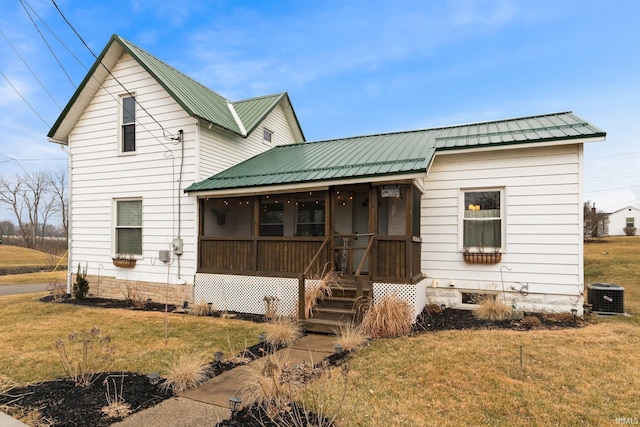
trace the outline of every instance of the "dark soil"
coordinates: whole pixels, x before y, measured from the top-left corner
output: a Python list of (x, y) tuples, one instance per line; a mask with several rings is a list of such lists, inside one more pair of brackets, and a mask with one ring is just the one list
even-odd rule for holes
[[(102, 413), (102, 408), (107, 405), (105, 379), (109, 379), (110, 389), (113, 395), (113, 379), (118, 387), (122, 384), (123, 398), (130, 406), (132, 413), (151, 407), (172, 396), (172, 392), (162, 392), (157, 385), (152, 385), (146, 375), (135, 373), (100, 373), (89, 387), (78, 387), (69, 379), (54, 380), (12, 389), (4, 393), (0, 393), (0, 405), (7, 405), (10, 409), (39, 410), (45, 425), (54, 426), (64, 426), (93, 427), (108, 426), (120, 419), (107, 419)], [(419, 316), (412, 331), (414, 335), (432, 331), (462, 329), (513, 329), (517, 330), (574, 328), (585, 326), (588, 321), (568, 315), (544, 315), (530, 314), (519, 320), (488, 321), (478, 319), (468, 310), (442, 309), (438, 306), (428, 305)], [(180, 312), (180, 307), (151, 302), (135, 309), (128, 301), (89, 297), (82, 300), (65, 298), (59, 302), (97, 307), (142, 310)], [(221, 422), (217, 426), (277, 426), (256, 407), (248, 407), (238, 412), (229, 420)], [(263, 344), (257, 344), (238, 355), (250, 360), (255, 360), (278, 349), (269, 348)], [(212, 377), (237, 366), (233, 363), (211, 361)], [(330, 365), (339, 365), (351, 356), (348, 352), (330, 356), (326, 362)], [(235, 318), (257, 322), (265, 322), (264, 316), (238, 313), (231, 313)], [(52, 301), (54, 297), (45, 297), (40, 301), (47, 302)], [(218, 312), (211, 316), (220, 316)]]
[(160, 391), (158, 385), (151, 385), (148, 378), (144, 375), (133, 373), (112, 373), (100, 373), (91, 385), (86, 387), (75, 386), (74, 382), (68, 379), (49, 381), (24, 387), (14, 388), (0, 395), (0, 405), (8, 405), (12, 407), (19, 407), (24, 410), (38, 410), (44, 424), (54, 426), (109, 426), (118, 419), (107, 419), (102, 413), (102, 408), (107, 405), (105, 379), (109, 382), (110, 390), (113, 394), (113, 379), (118, 389), (122, 391), (122, 397), (130, 406), (133, 413), (153, 406), (170, 397), (171, 393), (167, 394)]

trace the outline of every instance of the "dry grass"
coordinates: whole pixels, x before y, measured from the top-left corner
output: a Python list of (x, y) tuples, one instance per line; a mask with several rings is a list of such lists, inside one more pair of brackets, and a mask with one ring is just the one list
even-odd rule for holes
[(27, 284), (50, 283), (58, 281), (65, 284), (65, 293), (66, 289), (67, 271), (58, 271), (54, 272), (44, 272), (20, 274), (4, 275), (0, 277), (0, 285), (11, 284)]
[(341, 345), (344, 351), (352, 351), (357, 349), (367, 343), (368, 337), (361, 325), (357, 325), (350, 323), (341, 325), (335, 332), (336, 338), (334, 343)]
[[(534, 329), (529, 331), (491, 330), (444, 331), (424, 334), (415, 337), (373, 341), (367, 346), (354, 353), (349, 365), (354, 379), (349, 385), (346, 401), (337, 422), (340, 426), (438, 426), (477, 425), (518, 426), (603, 426), (620, 424), (617, 419), (635, 419), (640, 416), (640, 377), (637, 373), (640, 360), (640, 271), (640, 237), (610, 238), (608, 243), (585, 245), (585, 275), (587, 283), (598, 282), (617, 283), (625, 288), (625, 309), (631, 317), (598, 318), (596, 322), (584, 328), (559, 330)], [(335, 376), (322, 378), (310, 387), (321, 387), (337, 397), (342, 386)], [(519, 356), (521, 345), (523, 373), (521, 377)]]
[(302, 332), (301, 325), (295, 320), (289, 317), (280, 316), (275, 318), (275, 319), (267, 324), (266, 341), (269, 344), (273, 346), (283, 346), (287, 347), (294, 343), (299, 338), (302, 336)]
[(388, 294), (375, 303), (370, 306), (363, 317), (362, 326), (364, 331), (373, 338), (386, 338), (403, 336), (408, 334), (411, 328), (413, 317), (413, 309), (409, 303), (399, 298), (393, 294)]
[(162, 390), (171, 390), (179, 392), (196, 386), (208, 379), (211, 375), (211, 368), (209, 364), (210, 361), (203, 353), (191, 352), (189, 353), (181, 353), (174, 357), (169, 368), (164, 375), (165, 379), (159, 388)]
[(104, 335), (109, 336), (116, 351), (111, 369), (115, 371), (129, 371), (143, 373), (160, 371), (172, 355), (189, 351), (199, 351), (211, 355), (211, 361), (215, 352), (235, 348), (244, 348), (257, 342), (257, 337), (263, 326), (252, 322), (233, 319), (188, 316), (183, 314), (168, 313), (168, 339), (166, 345), (164, 338), (164, 313), (128, 310), (94, 308), (54, 303), (40, 303), (36, 300), (44, 294), (0, 297), (0, 335), (2, 339), (2, 356), (0, 360), (0, 375), (5, 375), (19, 383), (25, 383), (55, 379), (66, 376), (55, 347), (56, 340), (67, 336), (70, 331), (98, 327)]
[(213, 306), (210, 311), (207, 301), (201, 300), (200, 301), (192, 305), (190, 305), (188, 313), (195, 316), (207, 316), (211, 313), (209, 312), (214, 310)]
[(509, 319), (512, 314), (512, 308), (496, 298), (492, 297), (484, 297), (479, 303), (477, 308), (474, 312), (474, 316), (480, 319), (496, 321)]
[(311, 318), (313, 314), (313, 310), (316, 306), (318, 302), (324, 300), (324, 298), (331, 296), (334, 289), (339, 289), (341, 286), (341, 280), (337, 272), (331, 270), (327, 271), (323, 271), (317, 275), (317, 284), (305, 290), (305, 314), (307, 318)]
[(120, 376), (120, 386), (118, 389), (118, 384), (115, 377), (109, 377), (104, 380), (104, 384), (106, 388), (105, 396), (108, 404), (101, 408), (101, 411), (106, 418), (122, 418), (128, 416), (132, 411), (129, 403), (126, 402), (123, 397), (123, 380), (124, 376)]
[[(0, 267), (29, 266), (55, 266), (60, 261), (60, 257), (52, 255), (39, 251), (22, 247), (9, 245), (0, 245)], [(63, 260), (63, 264), (67, 261)]]

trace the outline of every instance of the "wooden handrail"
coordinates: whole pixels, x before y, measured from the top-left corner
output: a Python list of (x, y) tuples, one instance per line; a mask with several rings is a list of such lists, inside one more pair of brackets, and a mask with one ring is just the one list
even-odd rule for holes
[(357, 277), (359, 276), (366, 260), (370, 252), (373, 245), (373, 243), (375, 239), (372, 237), (369, 241), (368, 245), (362, 258), (359, 264), (354, 276)]
[(327, 246), (331, 238), (331, 236), (327, 236), (323, 242), (323, 243), (312, 259), (307, 267), (303, 272), (303, 276), (306, 276), (309, 272), (313, 265), (316, 261), (322, 252), (325, 247)]

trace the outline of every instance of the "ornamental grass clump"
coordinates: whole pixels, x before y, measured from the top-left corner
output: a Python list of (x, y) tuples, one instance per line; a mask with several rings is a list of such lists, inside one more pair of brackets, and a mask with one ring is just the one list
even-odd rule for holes
[(311, 318), (313, 314), (313, 309), (317, 306), (318, 302), (324, 300), (324, 298), (331, 297), (334, 289), (341, 289), (340, 280), (338, 273), (332, 270), (321, 272), (317, 277), (318, 284), (305, 290), (305, 306), (304, 306), (306, 318)]
[(478, 307), (473, 314), (478, 318), (484, 320), (497, 321), (509, 319), (512, 314), (512, 308), (504, 303), (493, 297), (485, 297), (479, 302)]
[(206, 316), (210, 315), (212, 311), (216, 311), (215, 310), (212, 305), (211, 309), (207, 302), (203, 300), (200, 300), (200, 301), (192, 305), (191, 306), (188, 313), (195, 316)]
[(274, 347), (278, 347), (283, 346), (287, 347), (294, 343), (299, 338), (302, 336), (302, 332), (301, 325), (293, 319), (289, 317), (279, 316), (267, 324), (266, 343)]
[(200, 353), (180, 353), (171, 360), (169, 369), (165, 376), (165, 380), (160, 387), (161, 391), (173, 390), (179, 392), (197, 386), (211, 377), (212, 369), (204, 354)]
[(413, 317), (413, 309), (409, 303), (401, 299), (396, 294), (388, 294), (375, 303), (371, 303), (362, 320), (362, 328), (371, 338), (388, 338), (408, 335), (411, 329)]
[(356, 325), (352, 323), (340, 325), (335, 332), (336, 338), (334, 344), (340, 345), (344, 351), (352, 351), (364, 345), (368, 341), (368, 337), (361, 325)]

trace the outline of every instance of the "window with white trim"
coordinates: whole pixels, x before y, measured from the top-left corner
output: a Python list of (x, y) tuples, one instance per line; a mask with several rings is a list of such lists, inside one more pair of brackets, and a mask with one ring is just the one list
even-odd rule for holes
[(142, 200), (138, 199), (131, 199), (127, 200), (115, 200), (115, 216), (115, 255), (142, 255)]
[(504, 220), (504, 191), (500, 189), (483, 189), (481, 190), (464, 190), (462, 193), (463, 208), (462, 229), (462, 246), (465, 248), (487, 248), (498, 249), (503, 248), (504, 236), (503, 228)]
[(136, 109), (136, 104), (135, 97), (131, 96), (121, 97), (122, 105), (122, 109), (120, 117), (121, 121), (120, 132), (120, 140), (121, 142), (120, 149), (122, 153), (131, 153), (136, 151), (136, 133), (135, 129)]
[(635, 226), (635, 218), (633, 217), (627, 217), (626, 219), (625, 217), (626, 227), (629, 228), (634, 228)]

